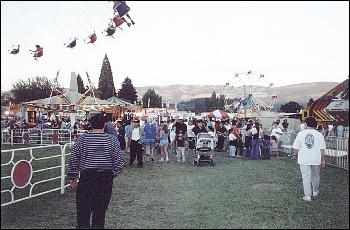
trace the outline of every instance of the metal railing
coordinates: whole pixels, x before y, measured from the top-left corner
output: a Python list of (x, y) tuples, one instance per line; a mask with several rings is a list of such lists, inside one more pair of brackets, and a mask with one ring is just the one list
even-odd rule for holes
[(349, 142), (348, 144), (349, 139), (348, 138), (334, 137), (325, 137), (326, 145), (327, 147), (325, 153), (325, 159), (327, 164), (346, 169), (348, 170), (349, 168), (349, 161), (348, 157), (349, 153), (348, 150)]
[(79, 134), (86, 132), (86, 130), (79, 130), (75, 133), (69, 129), (41, 129), (33, 128), (31, 129), (16, 129), (7, 131), (3, 130), (1, 132), (1, 144), (4, 145), (10, 144), (11, 146), (21, 144), (26, 144), (31, 145), (31, 144), (43, 146), (43, 145), (62, 144), (70, 143), (74, 141)]
[[(348, 145), (349, 138), (332, 136), (326, 136), (325, 139), (326, 145), (325, 156), (326, 164), (332, 165), (338, 167), (349, 170), (349, 161), (348, 156), (349, 154), (348, 149), (349, 143)], [(281, 138), (279, 140), (279, 151), (283, 152), (288, 153), (289, 157), (291, 155), (293, 150), (292, 146), (295, 139), (298, 133), (287, 132), (282, 134)]]
[[(69, 186), (66, 182), (66, 166), (69, 164), (66, 164), (66, 157), (72, 153), (66, 153), (68, 145), (72, 147), (73, 143), (68, 143), (63, 146), (58, 144), (54, 145), (43, 146), (23, 148), (7, 150), (2, 150), (1, 153), (1, 185), (2, 183), (1, 190), (1, 196), (7, 193), (11, 196), (11, 200), (3, 203), (3, 198), (2, 200), (1, 207), (5, 206), (25, 200), (42, 195), (52, 192), (60, 190), (61, 194), (65, 193), (64, 192), (65, 188)], [(14, 172), (18, 162), (26, 162), (30, 167), (30, 171), (28, 181), (23, 187), (19, 186), (15, 183)], [(52, 189), (47, 190), (39, 192), (40, 193), (33, 194), (33, 189), (38, 185), (51, 181), (55, 181), (56, 180), (60, 180), (59, 186), (57, 186)], [(60, 169), (60, 176), (42, 179), (33, 183), (33, 175), (44, 172), (50, 171), (51, 170)], [(45, 168), (41, 168), (39, 169), (33, 168), (33, 163), (37, 161), (42, 161), (55, 158), (60, 160), (58, 164), (53, 166), (51, 165)], [(45, 149), (47, 153), (50, 148), (58, 148), (59, 154), (51, 156), (41, 156), (36, 157), (36, 153), (33, 151), (41, 150)], [(29, 188), (29, 193), (25, 196), (18, 199), (15, 199), (14, 189), (24, 190), (24, 188)], [(11, 171), (11, 175), (3, 175), (3, 171), (6, 166), (10, 167)], [(8, 180), (11, 179), (11, 183), (7, 183), (7, 186), (3, 185), (3, 181), (5, 185), (5, 180)], [(55, 174), (51, 171), (52, 172), (46, 175), (52, 175)], [(9, 154), (9, 156), (7, 156), (8, 160), (6, 160), (6, 155)], [(22, 160), (28, 158), (29, 156), (29, 160)], [(19, 158), (19, 160), (13, 160)]]

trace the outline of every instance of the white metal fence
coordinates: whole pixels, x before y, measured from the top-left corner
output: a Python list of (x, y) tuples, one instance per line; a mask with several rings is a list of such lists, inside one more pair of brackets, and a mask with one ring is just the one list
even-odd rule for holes
[(33, 128), (31, 129), (16, 129), (7, 131), (3, 130), (1, 132), (1, 144), (3, 145), (8, 144), (12, 145), (23, 144), (48, 145), (57, 144), (64, 144), (73, 142), (79, 134), (86, 132), (86, 130), (79, 130), (75, 133), (69, 129), (39, 129)]
[[(67, 153), (67, 148), (72, 146), (74, 142), (71, 142), (64, 145), (57, 144), (53, 145), (32, 147), (7, 150), (1, 150), (1, 196), (2, 198), (1, 207), (52, 192), (60, 190), (61, 194), (63, 194), (65, 189), (68, 185), (66, 179), (66, 165), (67, 167), (66, 159), (71, 153)], [(348, 138), (342, 138), (331, 136), (325, 138), (326, 142), (326, 163), (332, 165), (349, 170), (348, 169)], [(14, 182), (13, 175), (14, 169), (18, 164), (18, 162), (26, 162), (30, 167), (31, 171), (28, 183), (21, 187)], [(292, 153), (292, 145), (296, 137), (297, 133), (285, 132), (287, 133), (283, 133), (279, 141), (280, 146), (278, 150), (288, 153)], [(34, 194), (33, 190), (38, 185), (51, 181), (59, 181), (58, 186)], [(48, 172), (59, 169), (59, 176), (53, 176), (55, 173), (48, 173), (50, 178), (41, 179), (35, 182), (32, 178), (37, 174), (44, 172)], [(58, 154), (47, 156), (36, 156), (40, 155), (35, 151), (42, 150), (47, 153), (50, 148), (58, 148)], [(38, 167), (46, 164), (38, 164), (33, 167), (33, 163), (43, 161), (50, 159), (58, 159), (55, 165), (45, 166), (45, 168)], [(15, 189), (24, 190), (29, 188), (28, 194), (26, 196), (16, 199), (14, 192)], [(4, 175), (6, 166), (10, 168), (11, 174), (9, 175)], [(10, 199), (3, 202), (3, 194), (9, 194)], [(15, 137), (19, 137), (19, 134), (12, 134), (6, 138), (14, 139)], [(43, 131), (40, 134), (41, 141), (45, 135)], [(54, 130), (48, 130), (49, 135)], [(66, 140), (73, 141), (66, 136)], [(7, 180), (7, 187), (6, 185), (5, 180)]]
[[(71, 147), (74, 143), (68, 143), (63, 146), (58, 144), (54, 145), (43, 146), (5, 150), (1, 150), (1, 195), (2, 199), (1, 203), (1, 207), (5, 206), (28, 199), (56, 191), (60, 190), (62, 195), (66, 187), (69, 186), (66, 182), (66, 166), (68, 165), (66, 162), (66, 157), (72, 153), (67, 153), (67, 146)], [(14, 174), (15, 168), (18, 164), (18, 162), (26, 162), (30, 167), (30, 173), (28, 173), (28, 182), (22, 187), (15, 183)], [(60, 181), (59, 185), (55, 186), (51, 189), (36, 193), (32, 192), (34, 188), (39, 185), (51, 181)], [(57, 148), (59, 153), (52, 156), (36, 156), (36, 151), (44, 149), (47, 153), (52, 148)], [(33, 167), (33, 163), (50, 159), (56, 159), (56, 165), (51, 165), (45, 168), (40, 168), (43, 164), (38, 164)], [(50, 178), (41, 179), (41, 177), (37, 176), (39, 180), (33, 183), (33, 177), (42, 172), (48, 172), (44, 175), (49, 175)], [(14, 191), (16, 189), (23, 190), (22, 198), (16, 199)], [(11, 171), (11, 175), (4, 175), (6, 165)], [(52, 176), (55, 169), (60, 169), (59, 176)], [(2, 194), (9, 194), (10, 199), (6, 200)], [(30, 191), (24, 191), (26, 187)], [(20, 178), (24, 176), (19, 174)], [(23, 196), (27, 192), (29, 193)]]
[[(327, 136), (326, 138), (325, 136), (326, 147), (325, 156), (326, 164), (332, 165), (338, 167), (343, 168), (348, 170), (349, 168), (349, 160), (348, 156), (349, 154), (348, 150), (349, 142), (349, 138), (332, 136)], [(297, 135), (297, 133), (286, 132), (287, 133), (283, 133), (279, 141), (280, 143), (279, 147), (279, 151), (287, 153), (291, 155), (293, 150), (292, 147), (294, 141)]]
[(327, 164), (336, 166), (341, 168), (348, 169), (349, 169), (349, 161), (348, 157), (349, 153), (348, 149), (349, 143), (349, 139), (347, 138), (333, 137), (326, 137), (325, 139), (327, 148), (325, 154), (325, 159)]

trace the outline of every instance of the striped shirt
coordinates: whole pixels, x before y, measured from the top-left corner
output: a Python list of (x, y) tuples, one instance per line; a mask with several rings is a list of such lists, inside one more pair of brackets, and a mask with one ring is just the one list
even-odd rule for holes
[(85, 133), (81, 135), (73, 146), (72, 152), (68, 166), (68, 179), (72, 179), (77, 178), (78, 172), (82, 172), (88, 170), (112, 170), (114, 176), (121, 172), (123, 168), (124, 164), (123, 158), (118, 139), (114, 136), (110, 134), (104, 133)]

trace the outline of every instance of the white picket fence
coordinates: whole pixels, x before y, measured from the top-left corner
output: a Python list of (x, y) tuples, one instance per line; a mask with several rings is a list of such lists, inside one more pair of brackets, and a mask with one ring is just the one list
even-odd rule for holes
[[(2, 200), (1, 207), (39, 196), (52, 192), (61, 190), (60, 191), (63, 195), (65, 188), (69, 186), (66, 182), (66, 167), (67, 165), (65, 157), (72, 153), (66, 153), (68, 146), (72, 147), (73, 143), (68, 143), (63, 146), (58, 144), (54, 145), (32, 147), (7, 150), (2, 150), (1, 153), (2, 162), (1, 164), (2, 174), (4, 167), (12, 165), (11, 174), (12, 175), (1, 175), (1, 194)], [(14, 182), (13, 175), (14, 168), (18, 162), (22, 161), (29, 163), (32, 170), (30, 177), (27, 184), (23, 188), (19, 187)], [(60, 176), (45, 179), (32, 183), (32, 179), (35, 174), (56, 169), (60, 168)], [(49, 159), (53, 159), (56, 158), (60, 158), (60, 164), (46, 168), (32, 169), (32, 163), (36, 161), (43, 161)], [(60, 180), (60, 186), (54, 188), (49, 190), (43, 191), (39, 193), (33, 194), (33, 189), (40, 184), (56, 180)], [(39, 157), (35, 157), (35, 151), (41, 149), (48, 149), (52, 148), (59, 148), (59, 154), (51, 156)], [(20, 198), (16, 199), (14, 192), (15, 189), (23, 189), (29, 187), (29, 191), (28, 195)], [(19, 160), (14, 163), (14, 159), (15, 159), (19, 153), (31, 158), (28, 160)], [(7, 192), (11, 197), (9, 201), (3, 203), (3, 197)], [(3, 186), (3, 181), (11, 179), (11, 183), (7, 186)], [(3, 163), (3, 158), (8, 154), (9, 160)]]

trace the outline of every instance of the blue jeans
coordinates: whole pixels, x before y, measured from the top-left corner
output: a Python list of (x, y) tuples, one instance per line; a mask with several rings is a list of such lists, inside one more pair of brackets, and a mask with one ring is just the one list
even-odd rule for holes
[(229, 156), (236, 156), (236, 147), (232, 145), (233, 146), (229, 146)]
[(251, 153), (249, 159), (251, 160), (255, 158), (255, 159), (259, 160), (260, 158), (260, 146), (261, 140), (259, 139), (254, 139), (252, 140), (252, 144)]
[(249, 159), (251, 150), (251, 147), (249, 146), (247, 147), (246, 148), (246, 158)]
[(125, 149), (121, 149), (121, 151), (123, 159), (124, 159), (124, 158), (126, 154), (126, 153)]
[(244, 148), (242, 144), (239, 149), (240, 151), (240, 156), (244, 156), (243, 150)]

